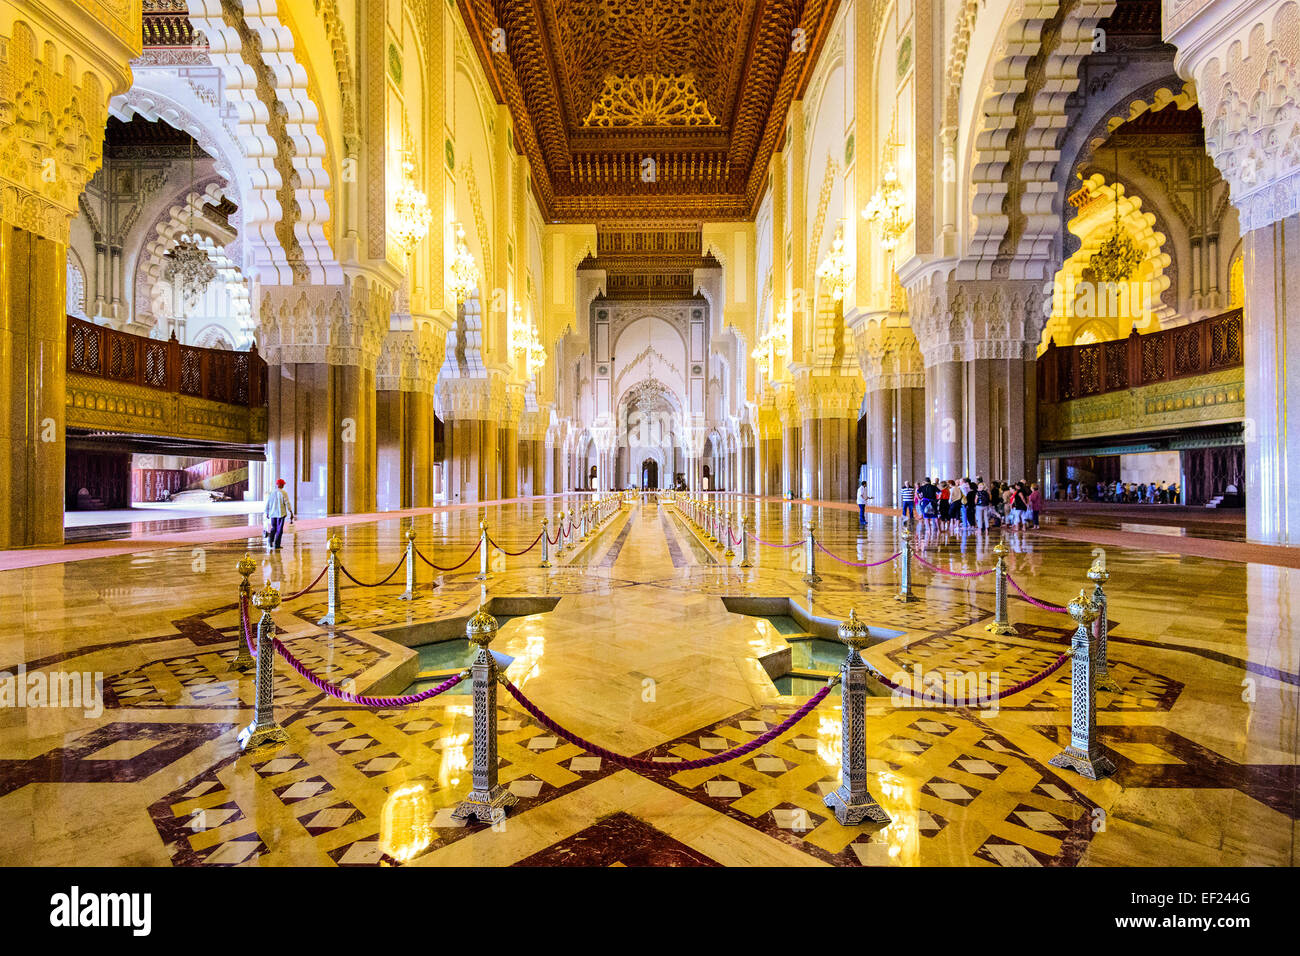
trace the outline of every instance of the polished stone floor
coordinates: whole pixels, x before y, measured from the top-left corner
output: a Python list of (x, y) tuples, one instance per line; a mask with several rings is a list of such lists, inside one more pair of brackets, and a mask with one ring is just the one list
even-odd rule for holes
[[(235, 560), (261, 539), (219, 541), (0, 572), (0, 671), (103, 674), (103, 708), (0, 707), (0, 864), (183, 865), (1292, 865), (1296, 864), (1299, 642), (1296, 569), (1124, 546), (1118, 530), (1107, 539), (1111, 669), (1121, 691), (1097, 695), (1099, 734), (1118, 771), (1099, 783), (1047, 764), (1068, 738), (1070, 666), (991, 710), (896, 705), (888, 696), (868, 701), (869, 788), (893, 819), (887, 826), (840, 827), (821, 800), (839, 782), (839, 696), (832, 695), (784, 736), (750, 755), (707, 770), (646, 774), (620, 769), (543, 729), (503, 691), (499, 702), (500, 778), (520, 799), (502, 825), (464, 824), (449, 812), (469, 789), (471, 706), (463, 694), (391, 711), (337, 703), (277, 662), (277, 715), (290, 737), (284, 746), (242, 754), (235, 737), (251, 716), (253, 680), (230, 671), (238, 625)], [(918, 604), (896, 604), (896, 563), (865, 571), (818, 556), (819, 585), (806, 587), (801, 549), (758, 548), (748, 571), (706, 546), (674, 510), (647, 500), (625, 506), (591, 541), (540, 570), (537, 549), (519, 558), (493, 553), (488, 581), (476, 581), (477, 562), (436, 578), (421, 564), (415, 601), (397, 601), (404, 583), (342, 590), (346, 623), (332, 629), (315, 624), (326, 608), (320, 589), (288, 602), (276, 615), (286, 645), (325, 678), (371, 694), (401, 693), (420, 669), (414, 645), (470, 614), (483, 599), (506, 620), (492, 649), (513, 658), (506, 675), (563, 726), (624, 755), (698, 757), (751, 739), (793, 712), (806, 698), (781, 695), (761, 661), (789, 644), (772, 620), (728, 612), (724, 598), (764, 597), (789, 601), (806, 618), (842, 620), (852, 607), (867, 624), (899, 632), (864, 653), (885, 674), (956, 671), (998, 674), (1004, 687), (1040, 671), (1069, 645), (1069, 621), (1015, 599), (1010, 607), (1015, 636), (991, 637), (991, 579), (948, 578), (914, 565)], [(797, 541), (810, 518), (828, 550), (854, 563), (879, 561), (897, 550), (895, 518), (875, 513), (861, 529), (853, 509), (728, 500), (768, 543)], [(518, 551), (536, 537), (540, 520), (573, 500), (537, 500), (416, 515), (417, 544), (434, 563), (455, 565), (474, 547), (481, 515), (501, 546)], [(1047, 532), (1008, 536), (1011, 574), (1034, 596), (1059, 605), (1078, 593), (1098, 546)], [(362, 582), (382, 579), (402, 556), (404, 521), (396, 516), (341, 525), (343, 564)], [(287, 593), (307, 586), (325, 562), (327, 528), (295, 529), (253, 577), (278, 582)], [(924, 558), (949, 571), (991, 567), (997, 534), (928, 540)]]

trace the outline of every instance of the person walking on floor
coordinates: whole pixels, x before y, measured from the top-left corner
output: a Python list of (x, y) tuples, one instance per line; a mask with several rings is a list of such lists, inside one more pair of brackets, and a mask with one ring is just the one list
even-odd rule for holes
[(865, 510), (866, 504), (869, 499), (867, 492), (867, 481), (861, 481), (857, 493), (857, 503), (859, 512), (860, 526), (866, 526), (865, 515)]
[(267, 497), (264, 512), (266, 517), (270, 522), (270, 526), (267, 536), (267, 549), (280, 550), (282, 537), (286, 520), (292, 521), (296, 518), (291, 502), (287, 493), (284, 489), (285, 479), (277, 479), (275, 488)]
[(915, 501), (916, 493), (911, 481), (907, 480), (903, 484), (901, 491), (901, 501), (904, 522), (915, 519)]

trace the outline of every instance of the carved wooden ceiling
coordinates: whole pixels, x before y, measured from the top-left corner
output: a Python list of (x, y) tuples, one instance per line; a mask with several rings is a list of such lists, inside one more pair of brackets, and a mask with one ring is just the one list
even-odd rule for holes
[(507, 104), (514, 119), (517, 146), (530, 160), (535, 191), (544, 216), (551, 221), (603, 221), (630, 219), (742, 219), (752, 217), (760, 198), (767, 161), (784, 136), (784, 117), (791, 101), (803, 92), (839, 0), (459, 0), (459, 6), (498, 100)]

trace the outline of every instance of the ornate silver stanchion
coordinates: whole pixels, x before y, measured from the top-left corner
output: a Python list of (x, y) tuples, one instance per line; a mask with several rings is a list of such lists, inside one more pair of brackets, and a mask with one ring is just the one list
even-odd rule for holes
[(478, 575), (476, 575), (476, 580), (486, 580), (489, 573), (489, 555), (490, 545), (488, 539), (487, 526), (485, 520), (481, 520), (479, 525), (480, 531), (480, 539), (479, 543), (480, 555), (480, 569)]
[(567, 540), (565, 532), (565, 528), (566, 512), (562, 511), (558, 513), (557, 522), (557, 546), (556, 553), (557, 557), (564, 552), (567, 544)]
[(1095, 638), (1091, 626), (1097, 617), (1097, 607), (1089, 598), (1085, 590), (1081, 589), (1079, 596), (1068, 604), (1069, 613), (1078, 625), (1072, 639), (1071, 711), (1072, 715), (1070, 744), (1059, 754), (1048, 762), (1053, 766), (1071, 769), (1090, 779), (1096, 780), (1114, 774), (1115, 767), (1106, 750), (1097, 739), (1096, 726)]
[(805, 525), (806, 538), (805, 543), (805, 556), (807, 572), (802, 579), (805, 584), (815, 585), (821, 582), (821, 578), (816, 571), (816, 542), (814, 524), (809, 520)]
[(740, 543), (740, 559), (739, 566), (742, 568), (748, 568), (752, 566), (748, 549), (748, 535), (749, 519), (747, 515), (742, 515), (740, 521), (741, 538)]
[(341, 539), (336, 533), (329, 537), (327, 544), (328, 552), (327, 578), (328, 592), (327, 614), (316, 623), (322, 626), (335, 626), (349, 620), (341, 609), (339, 559), (338, 554), (341, 548)]
[(464, 819), (474, 817), (483, 822), (496, 823), (504, 817), (506, 808), (517, 803), (517, 797), (498, 781), (497, 701), (498, 665), (488, 646), (498, 632), (498, 622), (481, 607), (466, 624), (466, 635), (479, 648), (470, 668), (472, 682), (473, 728), (472, 791), (453, 811), (453, 818)]
[(414, 594), (416, 570), (415, 561), (415, 533), (413, 523), (407, 529), (404, 536), (406, 541), (406, 590), (397, 597), (401, 600), (414, 600)]
[(288, 734), (275, 720), (273, 698), (273, 670), (274, 650), (272, 642), (275, 627), (272, 612), (281, 604), (280, 592), (269, 584), (252, 596), (253, 604), (262, 611), (258, 624), (255, 697), (253, 722), (238, 735), (238, 742), (242, 750), (251, 750), (267, 745), (287, 742)]
[(734, 558), (735, 554), (732, 545), (732, 516), (730, 512), (726, 512), (723, 527), (725, 542), (724, 558), (729, 559)]
[[(252, 592), (250, 576), (257, 568), (257, 564), (248, 552), (237, 562), (236, 569), (241, 576), (241, 581), (239, 587), (240, 603), (241, 609), (247, 600), (251, 598)], [(230, 666), (233, 671), (246, 672), (254, 668), (255, 662), (253, 657), (249, 650), (245, 636), (242, 629), (243, 625), (241, 620), (237, 654)]]
[(541, 520), (542, 528), (542, 536), (540, 540), (541, 548), (541, 561), (539, 567), (544, 568), (551, 568), (549, 556), (548, 519), (544, 516)]
[(1014, 635), (1018, 633), (1015, 627), (1009, 623), (1007, 604), (1007, 579), (1006, 556), (1011, 552), (1004, 541), (1000, 540), (993, 550), (996, 557), (995, 582), (995, 617), (993, 621), (985, 625), (985, 630), (996, 635)]
[(1117, 693), (1122, 692), (1121, 688), (1110, 674), (1108, 664), (1108, 600), (1103, 587), (1110, 575), (1099, 558), (1092, 565), (1087, 576), (1095, 584), (1092, 599), (1097, 608), (1098, 615), (1094, 627), (1096, 639), (1096, 654), (1094, 660), (1095, 683), (1097, 689)]
[(903, 547), (899, 556), (900, 566), (899, 593), (895, 595), (895, 600), (905, 603), (915, 602), (919, 600), (911, 591), (911, 559), (913, 534), (910, 529), (906, 528), (901, 532)]
[(841, 786), (824, 797), (824, 805), (834, 811), (837, 821), (842, 825), (855, 825), (865, 821), (889, 823), (891, 818), (870, 794), (867, 785), (866, 720), (867, 677), (869, 672), (859, 653), (869, 642), (868, 627), (857, 619), (855, 610), (851, 609), (849, 619), (838, 627), (838, 637), (849, 649), (840, 669), (842, 716)]

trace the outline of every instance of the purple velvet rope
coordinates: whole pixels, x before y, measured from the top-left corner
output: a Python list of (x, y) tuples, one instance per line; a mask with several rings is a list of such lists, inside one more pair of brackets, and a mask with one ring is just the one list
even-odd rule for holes
[(342, 690), (335, 685), (318, 677), (297, 659), (279, 639), (272, 638), (274, 650), (283, 657), (292, 669), (318, 689), (335, 698), (346, 702), (381, 708), (406, 706), (430, 699), (452, 688), (461, 682), (465, 675), (458, 674), (439, 685), (416, 694), (393, 697), (372, 697), (350, 693)]
[(971, 572), (959, 572), (943, 569), (927, 561), (918, 554), (913, 551), (913, 557), (922, 565), (936, 572), (949, 576), (967, 578), (978, 578), (995, 572), (996, 568), (988, 569), (983, 571)]
[(1067, 608), (1046, 603), (1038, 600), (1032, 597), (1019, 586), (1019, 584), (1008, 573), (1006, 577), (1022, 598), (1032, 605), (1047, 611), (1057, 613), (1067, 613)]
[(618, 766), (641, 771), (674, 773), (719, 765), (745, 755), (779, 737), (810, 713), (830, 692), (833, 685), (829, 683), (787, 719), (758, 737), (733, 749), (701, 759), (674, 762), (649, 760), (620, 755), (600, 747), (563, 728), (534, 704), (511, 682), (502, 675), (502, 681), (507, 690), (524, 709), (550, 730), (589, 753), (607, 759)]
[(449, 572), (457, 570), (462, 567), (470, 561), (478, 551), (481, 546), (481, 540), (465, 559), (459, 564), (453, 567), (444, 568), (437, 565), (428, 559), (420, 552), (418, 548), (415, 551), (416, 555), (429, 566), (441, 572)]
[[(280, 654), (299, 675), (323, 692), (346, 702), (381, 708), (405, 706), (430, 699), (454, 687), (464, 679), (465, 674), (458, 674), (437, 686), (415, 694), (396, 697), (371, 697), (349, 693), (315, 675), (292, 654), (279, 639), (272, 637), (273, 650)], [(256, 649), (252, 638), (247, 596), (241, 595), (240, 606), (242, 636), (251, 654), (256, 655)]]
[(509, 556), (519, 556), (527, 553), (537, 546), (542, 536), (542, 531), (538, 535), (529, 546), (521, 551), (513, 552), (507, 550), (498, 543), (489, 537), (489, 543), (496, 547), (505, 554)]
[(356, 585), (364, 587), (374, 587), (381, 586), (388, 583), (401, 568), (407, 559), (403, 556), (391, 572), (381, 581), (374, 583), (369, 583), (361, 581), (354, 577), (340, 562), (339, 567), (340, 571), (350, 580)]
[(879, 566), (888, 563), (898, 557), (902, 552), (896, 552), (892, 555), (880, 561), (867, 563), (861, 563), (849, 561), (835, 554), (827, 549), (819, 542), (817, 542), (817, 548), (833, 559), (843, 564), (854, 567), (863, 568), (869, 568)]
[[(973, 701), (965, 702), (965, 706), (981, 706), (1018, 693), (1035, 685), (1057, 671), (1071, 655), (1072, 651), (1066, 651), (1042, 672), (996, 694)], [(867, 668), (878, 681), (890, 690), (900, 691), (915, 699), (925, 700), (927, 696), (925, 692), (919, 692), (908, 686), (901, 685), (890, 680), (864, 659)]]
[(762, 540), (755, 534), (751, 532), (750, 536), (758, 544), (774, 548), (787, 549), (797, 547), (805, 543), (806, 539), (800, 539), (799, 541), (787, 544), (778, 544)]
[(281, 600), (284, 602), (295, 599), (302, 596), (312, 590), (320, 581), (328, 569), (328, 565), (326, 565), (312, 582), (305, 588), (292, 594), (282, 596)]

